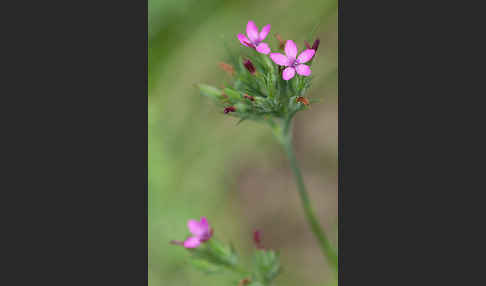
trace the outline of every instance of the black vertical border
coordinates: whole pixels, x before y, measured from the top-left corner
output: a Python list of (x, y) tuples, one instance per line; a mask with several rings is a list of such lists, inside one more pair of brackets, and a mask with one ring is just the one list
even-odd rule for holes
[[(348, 286), (364, 284), (377, 285), (399, 284), (404, 285), (423, 284), (422, 273), (429, 270), (433, 262), (424, 259), (432, 245), (424, 239), (423, 231), (416, 228), (426, 221), (437, 221), (429, 218), (421, 205), (428, 192), (422, 181), (435, 169), (426, 164), (431, 149), (425, 143), (426, 136), (435, 132), (436, 125), (426, 122), (435, 116), (442, 107), (442, 100), (435, 99), (424, 114), (424, 104), (434, 96), (444, 94), (436, 92), (438, 84), (424, 89), (421, 84), (431, 80), (436, 71), (428, 67), (431, 55), (424, 47), (426, 41), (435, 37), (436, 28), (429, 27), (430, 23), (437, 23), (436, 18), (428, 24), (423, 21), (429, 14), (424, 9), (425, 3), (399, 3), (383, 1), (352, 1), (339, 0), (338, 41), (339, 49), (338, 62), (338, 94), (339, 100), (338, 131), (339, 149), (338, 153), (339, 167), (339, 286)], [(431, 213), (435, 213), (436, 205), (443, 203), (434, 201)], [(439, 180), (429, 184), (435, 188)], [(447, 87), (450, 83), (442, 81), (443, 86)], [(434, 275), (433, 280), (439, 279), (438, 275)], [(440, 15), (450, 15), (441, 11)], [(441, 50), (445, 44), (436, 49)], [(443, 235), (437, 241), (443, 240)]]
[[(18, 200), (2, 198), (4, 205), (14, 206), (8, 213), (9, 219), (18, 215), (21, 220), (14, 223), (15, 229), (2, 229), (2, 233), (13, 236), (19, 245), (8, 244), (14, 255), (19, 271), (14, 280), (34, 279), (34, 283), (44, 282), (53, 285), (148, 285), (148, 223), (147, 219), (148, 175), (148, 0), (136, 1), (87, 1), (77, 2), (48, 2), (23, 4), (16, 10), (9, 8), (4, 10), (13, 17), (8, 29), (15, 38), (5, 38), (5, 43), (14, 48), (6, 54), (15, 63), (8, 76), (21, 78), (3, 98), (2, 107), (11, 113), (4, 122), (11, 126), (12, 134), (2, 133), (3, 141), (13, 141), (12, 148), (5, 149), (12, 158), (12, 166), (4, 175), (5, 181), (12, 180), (7, 192), (18, 196)], [(14, 83), (10, 78), (5, 78), (5, 83)]]

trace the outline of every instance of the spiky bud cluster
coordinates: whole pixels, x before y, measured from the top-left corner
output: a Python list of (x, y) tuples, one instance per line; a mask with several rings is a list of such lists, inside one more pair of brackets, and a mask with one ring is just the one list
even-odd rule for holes
[(288, 39), (285, 43), (279, 34), (275, 34), (276, 40), (274, 50), (284, 51), (284, 54), (272, 52), (270, 44), (263, 42), (271, 29), (270, 25), (264, 26), (260, 31), (253, 21), (248, 21), (246, 29), (246, 35), (241, 33), (237, 37), (244, 49), (241, 53), (236, 54), (230, 53), (231, 62), (227, 63), (221, 62), (220, 67), (230, 75), (229, 86), (221, 89), (208, 85), (198, 84), (201, 94), (212, 98), (220, 106), (223, 113), (235, 117), (240, 118), (240, 122), (247, 119), (266, 122), (273, 127), (279, 125), (277, 121), (289, 122), (296, 113), (309, 107), (309, 100), (304, 96), (310, 86), (312, 78), (310, 65), (321, 40), (316, 39), (311, 47), (308, 42), (304, 42), (306, 47), (299, 52), (298, 48), (294, 41)]
[[(283, 68), (274, 63), (268, 56), (259, 53), (251, 49), (245, 49), (249, 53), (243, 56), (239, 56), (233, 57), (231, 64), (224, 64), (226, 70), (230, 70), (234, 73), (231, 79), (230, 86), (222, 89), (203, 84), (198, 84), (201, 94), (210, 97), (221, 107), (225, 114), (245, 120), (249, 119), (259, 121), (275, 121), (275, 119), (286, 119), (293, 116), (297, 112), (308, 108), (309, 102), (304, 96), (310, 86), (312, 78), (311, 76), (303, 76), (297, 75), (290, 80), (284, 80), (282, 77)], [(228, 69), (230, 65), (233, 69)]]
[(218, 273), (222, 270), (229, 270), (243, 276), (239, 281), (238, 286), (251, 285), (270, 285), (280, 272), (279, 252), (269, 249), (265, 249), (261, 243), (261, 234), (259, 230), (254, 231), (253, 239), (256, 247), (254, 254), (253, 265), (252, 270), (246, 270), (240, 262), (233, 244), (226, 244), (214, 238), (213, 237), (213, 230), (205, 216), (199, 220), (191, 219), (187, 222), (187, 226), (191, 235), (183, 241), (171, 240), (171, 244), (183, 247), (189, 251), (191, 255), (191, 263), (200, 270), (207, 273)]

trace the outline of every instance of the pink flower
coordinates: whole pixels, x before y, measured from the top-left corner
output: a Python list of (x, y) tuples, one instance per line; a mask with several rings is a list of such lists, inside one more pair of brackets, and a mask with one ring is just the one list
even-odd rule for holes
[(309, 76), (311, 73), (310, 67), (303, 64), (311, 60), (315, 53), (315, 49), (308, 49), (304, 51), (297, 57), (298, 50), (296, 44), (292, 40), (288, 40), (285, 45), (285, 55), (278, 53), (271, 53), (270, 58), (278, 65), (288, 67), (283, 70), (282, 77), (285, 80), (289, 80), (294, 77), (296, 72), (300, 75), (305, 76)]
[(259, 33), (258, 28), (252, 20), (247, 23), (246, 31), (248, 38), (243, 34), (239, 33), (237, 37), (241, 43), (245, 46), (250, 47), (256, 49), (260, 53), (266, 54), (270, 53), (270, 49), (267, 43), (261, 43), (266, 37), (270, 31), (271, 25), (269, 24), (263, 27)]
[(193, 234), (184, 241), (177, 241), (173, 240), (171, 243), (176, 245), (180, 245), (186, 248), (196, 248), (202, 243), (210, 239), (213, 233), (213, 231), (209, 225), (208, 221), (205, 217), (201, 217), (200, 221), (190, 219), (187, 224), (189, 231)]
[(213, 231), (210, 227), (208, 222), (205, 217), (201, 217), (200, 221), (190, 219), (187, 224), (189, 230), (193, 235), (185, 240), (183, 244), (184, 248), (194, 248), (198, 247), (201, 243), (206, 241), (210, 239), (212, 235)]

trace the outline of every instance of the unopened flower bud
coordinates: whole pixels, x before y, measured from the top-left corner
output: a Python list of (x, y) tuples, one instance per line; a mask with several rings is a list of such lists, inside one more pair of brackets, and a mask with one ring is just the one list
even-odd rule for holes
[(226, 114), (230, 112), (235, 112), (236, 110), (237, 109), (233, 106), (229, 106), (229, 107), (224, 108), (224, 113)]
[(312, 49), (316, 51), (317, 51), (318, 48), (320, 43), (320, 39), (318, 38), (317, 37), (313, 44)]
[(248, 59), (244, 61), (244, 65), (247, 70), (252, 74), (255, 74), (256, 69), (255, 68), (251, 61)]
[(263, 249), (264, 248), (261, 242), (261, 234), (259, 230), (255, 230), (253, 234), (253, 240), (256, 247), (256, 248), (261, 249)]

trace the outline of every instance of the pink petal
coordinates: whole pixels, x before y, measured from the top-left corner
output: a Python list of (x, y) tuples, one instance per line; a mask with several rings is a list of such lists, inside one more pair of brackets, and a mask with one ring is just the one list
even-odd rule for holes
[(198, 247), (201, 243), (200, 239), (196, 237), (190, 237), (184, 241), (184, 247), (187, 248), (194, 248)]
[(260, 53), (265, 54), (269, 54), (270, 52), (270, 46), (269, 48), (268, 44), (264, 43), (260, 43), (256, 48), (256, 50)]
[(292, 79), (295, 75), (295, 69), (292, 67), (286, 67), (288, 68), (284, 69), (282, 76), (284, 80), (288, 80)]
[(206, 228), (198, 221), (194, 220), (190, 219), (192, 220), (189, 220), (187, 225), (189, 230), (194, 236), (198, 237), (202, 236), (206, 232)]
[(296, 71), (299, 75), (306, 76), (312, 75), (311, 74), (311, 70), (309, 66), (302, 64), (295, 66)]
[(259, 34), (258, 29), (254, 22), (253, 21), (249, 21), (247, 24), (246, 31), (249, 39), (253, 42), (257, 41), (259, 37)]
[(209, 229), (209, 224), (206, 218), (207, 217), (201, 217), (200, 222), (200, 226), (204, 227), (206, 230)]
[(248, 45), (249, 44), (246, 44), (250, 42), (246, 36), (240, 33), (239, 32), (238, 36), (237, 36), (239, 40), (243, 45), (248, 47)]
[(304, 51), (297, 57), (299, 63), (305, 63), (311, 60), (315, 53), (315, 50), (312, 49), (308, 49)]
[(259, 40), (262, 41), (265, 39), (269, 32), (271, 28), (271, 25), (269, 24), (265, 26), (261, 29), (261, 31), (259, 35)]
[(286, 43), (285, 48), (285, 52), (288, 57), (294, 59), (296, 58), (298, 50), (296, 45), (292, 40), (288, 40)]
[(282, 54), (278, 53), (272, 53), (271, 52), (270, 57), (277, 65), (284, 66), (288, 66), (289, 64), (289, 62), (288, 57)]

